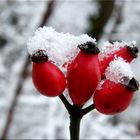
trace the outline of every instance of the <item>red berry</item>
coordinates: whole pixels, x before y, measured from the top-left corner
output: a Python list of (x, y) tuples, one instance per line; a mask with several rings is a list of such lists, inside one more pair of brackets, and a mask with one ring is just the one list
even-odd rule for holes
[(64, 90), (66, 86), (66, 81), (64, 75), (59, 69), (58, 67), (51, 62), (50, 61), (46, 61), (45, 57), (38, 56), (36, 57), (33, 56), (32, 59), (34, 62), (33, 61), (32, 76), (33, 82), (38, 91), (42, 94), (46, 96), (48, 96), (52, 97), (60, 95)]
[(134, 94), (133, 91), (138, 90), (138, 85), (137, 81), (133, 78), (131, 79), (128, 85), (129, 86), (125, 86), (121, 84), (117, 84), (109, 80), (105, 80), (101, 87), (101, 89), (96, 90), (95, 94), (94, 95), (94, 99), (93, 97), (95, 107), (99, 112), (108, 115), (113, 115), (117, 113), (119, 113), (125, 110), (129, 105), (131, 101)]
[(97, 49), (95, 46), (96, 45), (90, 42), (86, 42), (88, 43), (79, 46), (79, 47), (81, 50), (76, 57), (68, 67), (67, 76), (68, 90), (71, 98), (74, 104), (79, 106), (84, 104), (93, 94), (100, 80), (101, 76), (100, 72), (98, 56), (97, 53), (99, 53), (98, 47)]
[(115, 56), (118, 57), (122, 57), (125, 61), (130, 63), (133, 59), (137, 57), (138, 50), (137, 47), (131, 47), (127, 46), (120, 49), (120, 50), (115, 52), (115, 53), (108, 55), (110, 56), (103, 57), (105, 58), (101, 61), (100, 62), (100, 66), (102, 77), (104, 77), (104, 74), (107, 67), (112, 60), (114, 60)]

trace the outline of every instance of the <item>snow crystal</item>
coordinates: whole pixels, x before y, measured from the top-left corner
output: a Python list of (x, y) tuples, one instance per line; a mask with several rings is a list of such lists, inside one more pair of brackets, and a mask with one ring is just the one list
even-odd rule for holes
[(97, 90), (101, 90), (102, 88), (103, 83), (104, 85), (105, 80), (101, 80), (97, 87)]
[(109, 80), (114, 82), (116, 83), (120, 83), (124, 85), (126, 85), (130, 82), (128, 81), (131, 80), (134, 76), (133, 71), (132, 73), (131, 68), (129, 64), (130, 63), (124, 62), (126, 61), (122, 59), (124, 58), (119, 57), (118, 58), (114, 58), (116, 59), (110, 63), (105, 72), (106, 79), (110, 79)]
[(77, 47), (78, 45), (86, 43), (88, 41), (95, 43), (96, 40), (90, 37), (86, 34), (84, 34), (79, 36), (75, 36), (68, 33), (59, 33), (55, 31), (52, 27), (42, 27), (44, 28), (39, 28), (35, 33), (35, 35), (28, 40), (27, 45), (28, 51), (30, 55), (31, 55), (38, 51), (39, 50), (44, 50), (46, 51), (49, 58), (49, 60), (53, 61), (55, 64), (61, 68), (62, 68), (63, 64), (67, 63), (73, 59), (79, 51), (78, 47)]
[(99, 60), (102, 61), (104, 58), (109, 56), (109, 55), (114, 53), (122, 48), (129, 46), (132, 47), (136, 46), (136, 42), (135, 41), (129, 42), (121, 41), (123, 42), (115, 42), (111, 43), (107, 41), (108, 42), (106, 42), (102, 45), (104, 46), (100, 48)]

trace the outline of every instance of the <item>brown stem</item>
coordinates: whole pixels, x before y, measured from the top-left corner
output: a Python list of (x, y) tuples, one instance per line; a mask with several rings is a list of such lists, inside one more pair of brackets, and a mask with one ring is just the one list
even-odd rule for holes
[(39, 26), (39, 27), (43, 27), (48, 21), (50, 16), (51, 16), (52, 13), (54, 8), (55, 0), (50, 0), (47, 4), (46, 12), (45, 12), (41, 22)]
[(90, 18), (90, 29), (86, 32), (88, 32), (88, 34), (92, 36), (98, 40), (100, 39), (103, 31), (106, 24), (110, 18), (113, 10), (114, 9), (115, 1), (116, 0), (99, 0), (97, 1), (100, 6), (98, 17), (97, 15), (96, 17), (92, 16)]

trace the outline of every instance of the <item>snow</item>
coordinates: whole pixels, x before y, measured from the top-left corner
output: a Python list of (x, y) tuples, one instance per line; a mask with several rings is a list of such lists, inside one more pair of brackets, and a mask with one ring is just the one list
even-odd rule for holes
[(83, 34), (79, 36), (75, 36), (70, 34), (71, 33), (59, 33), (55, 31), (52, 27), (48, 27), (44, 26), (43, 28), (40, 28), (36, 31), (34, 36), (30, 38), (28, 42), (27, 41), (27, 46), (29, 54), (32, 55), (38, 51), (38, 50), (42, 50), (46, 51), (47, 56), (48, 54), (49, 60), (50, 60), (56, 64), (57, 64), (58, 67), (63, 68), (63, 64), (67, 63), (74, 59), (74, 58), (77, 54), (79, 52), (78, 45), (83, 44), (87, 42), (91, 42), (95, 43), (96, 40), (86, 34)]
[(130, 82), (128, 81), (131, 80), (134, 76), (134, 75), (132, 71), (129, 63), (125, 62), (125, 60), (123, 58), (119, 57), (118, 58), (114, 58), (116, 59), (111, 62), (110, 63), (105, 72), (106, 79), (107, 79), (116, 83), (120, 83), (124, 85), (126, 85)]
[[(0, 32), (9, 42), (2, 48), (0, 48), (0, 112), (1, 116), (0, 119), (0, 137), (2, 135), (10, 105), (14, 95), (16, 86), (19, 78), (19, 74), (22, 69), (27, 54), (26, 49), (26, 42), (29, 37), (35, 31), (37, 26), (40, 22), (46, 5), (46, 1), (34, 1), (36, 0), (24, 1), (16, 0), (14, 1), (2, 0), (0, 4), (0, 21), (1, 25)], [(31, 66), (30, 64), (28, 78), (22, 83), (23, 87), (22, 91), (18, 99), (18, 103), (14, 112), (13, 119), (8, 134), (7, 139), (69, 139), (69, 116), (59, 98), (47, 98), (38, 94), (33, 85), (31, 78)], [(136, 93), (130, 107), (124, 112), (116, 116), (106, 116), (99, 113), (95, 110), (85, 116), (82, 120), (80, 138), (83, 139), (140, 139), (140, 135), (136, 135), (136, 132), (139, 132), (140, 118), (140, 108), (139, 110), (140, 102), (140, 94)], [(64, 33), (69, 32), (75, 35), (83, 34), (88, 27), (88, 21), (89, 15), (93, 15), (94, 13), (98, 13), (98, 7), (93, 0), (81, 0), (71, 1), (73, 0), (59, 1), (56, 0), (55, 7), (52, 15), (49, 20), (49, 26), (53, 26), (59, 32), (63, 31)], [(140, 33), (140, 4), (138, 0), (125, 1), (125, 5), (122, 4), (123, 9), (121, 23), (117, 26), (115, 31), (106, 40), (122, 40), (129, 41), (133, 39), (137, 41), (138, 47), (140, 46), (139, 31)], [(140, 79), (139, 69), (140, 63), (140, 57), (139, 57), (132, 65), (137, 78)], [(16, 25), (10, 25), (9, 20), (14, 12), (16, 13), (20, 22)], [(113, 123), (114, 119), (117, 123)], [(110, 30), (110, 25), (108, 25), (108, 26)]]
[(104, 85), (105, 80), (101, 80), (97, 87), (97, 90), (101, 90), (102, 88), (103, 83)]
[(135, 47), (136, 45), (136, 41), (128, 42), (123, 41), (121, 42), (116, 41), (116, 42), (111, 43), (108, 41), (106, 41), (100, 49), (99, 60), (102, 61), (105, 57), (109, 57), (109, 55), (114, 53), (118, 51), (122, 48), (129, 46), (130, 47)]

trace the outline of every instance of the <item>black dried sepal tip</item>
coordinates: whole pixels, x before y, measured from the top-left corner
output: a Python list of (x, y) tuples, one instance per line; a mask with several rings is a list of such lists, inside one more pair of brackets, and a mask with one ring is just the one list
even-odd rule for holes
[(46, 55), (46, 51), (44, 50), (39, 50), (31, 56), (32, 61), (35, 62), (43, 62), (48, 61), (48, 56)]
[(100, 51), (93, 42), (86, 42), (86, 43), (79, 45), (78, 46), (79, 49), (84, 52), (90, 54), (98, 54)]
[(134, 78), (132, 78), (129, 82), (127, 86), (126, 87), (128, 90), (135, 91), (139, 90), (139, 85), (138, 81)]
[(139, 50), (138, 49), (135, 45), (134, 47), (127, 46), (128, 51), (131, 53), (134, 58), (137, 58)]

